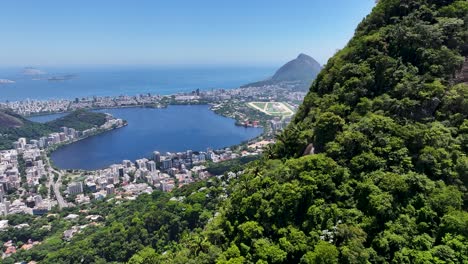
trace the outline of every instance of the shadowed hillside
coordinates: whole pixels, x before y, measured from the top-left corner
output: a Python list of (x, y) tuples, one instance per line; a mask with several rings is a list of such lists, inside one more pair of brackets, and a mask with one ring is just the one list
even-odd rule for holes
[(8, 112), (2, 111), (0, 111), (0, 127), (6, 128), (15, 127), (20, 127), (23, 125), (23, 121), (21, 117), (16, 116), (13, 114)]
[(97, 113), (80, 110), (71, 113), (61, 118), (43, 124), (30, 121), (21, 116), (8, 111), (1, 110), (0, 113), (0, 149), (8, 149), (13, 147), (13, 142), (22, 137), (27, 138), (28, 140), (40, 138), (54, 132), (61, 132), (61, 127), (73, 128), (82, 131), (96, 126), (98, 127), (106, 122), (106, 115), (102, 113)]

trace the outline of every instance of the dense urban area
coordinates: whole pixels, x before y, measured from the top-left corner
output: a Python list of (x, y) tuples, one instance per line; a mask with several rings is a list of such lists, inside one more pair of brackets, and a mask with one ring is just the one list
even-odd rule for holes
[[(61, 170), (53, 165), (49, 156), (51, 152), (62, 146), (90, 136), (126, 125), (126, 121), (107, 115), (104, 124), (81, 131), (73, 128), (61, 127), (59, 132), (54, 132), (38, 138), (20, 138), (13, 142), (13, 148), (0, 151), (0, 213), (4, 216), (19, 214), (47, 217), (63, 213), (63, 209), (72, 210), (62, 217), (66, 221), (72, 221), (84, 217), (89, 221), (81, 225), (69, 225), (61, 231), (63, 240), (68, 241), (85, 227), (99, 223), (105, 216), (97, 214), (93, 215), (83, 212), (82, 208), (95, 208), (98, 201), (109, 201), (116, 203), (135, 200), (140, 194), (150, 194), (155, 190), (170, 192), (174, 189), (215, 176), (220, 177), (234, 167), (257, 159), (268, 145), (274, 143), (274, 135), (283, 129), (291, 120), (292, 115), (306, 92), (296, 91), (294, 83), (269, 84), (262, 87), (248, 87), (230, 90), (197, 91), (166, 96), (148, 94), (132, 96), (77, 98), (73, 100), (30, 100), (0, 103), (0, 108), (6, 109), (22, 116), (28, 116), (89, 110), (128, 107), (148, 107), (163, 108), (170, 105), (193, 104), (209, 104), (211, 109), (218, 114), (235, 119), (236, 125), (243, 126), (261, 127), (265, 130), (262, 135), (238, 146), (215, 150), (211, 149), (173, 153), (160, 153), (156, 149), (151, 157), (142, 158), (135, 161), (126, 160), (103, 169), (93, 171), (73, 170)], [(3, 258), (7, 258), (19, 250), (28, 250), (42, 242), (39, 238), (20, 241), (10, 230), (32, 230), (29, 221), (17, 224), (7, 218), (0, 221), (0, 232), (8, 232), (12, 237), (5, 236)]]

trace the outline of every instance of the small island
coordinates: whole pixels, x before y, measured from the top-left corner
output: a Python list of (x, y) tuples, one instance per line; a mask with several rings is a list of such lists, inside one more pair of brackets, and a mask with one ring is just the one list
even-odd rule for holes
[(11, 84), (15, 83), (15, 81), (7, 79), (0, 79), (0, 84)]

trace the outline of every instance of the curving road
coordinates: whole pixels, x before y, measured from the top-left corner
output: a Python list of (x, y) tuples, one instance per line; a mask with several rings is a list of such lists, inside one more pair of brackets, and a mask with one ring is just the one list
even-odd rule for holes
[[(63, 173), (63, 172), (55, 170), (51, 165), (48, 157), (46, 157), (47, 165), (48, 163), (49, 183), (49, 197), (50, 195), (50, 188), (52, 187), (60, 209), (67, 207), (68, 207), (68, 205), (61, 194), (60, 190)], [(54, 173), (58, 174), (58, 178), (56, 182), (54, 184)]]
[(57, 171), (53, 169), (51, 170), (59, 175), (57, 180), (54, 184), (53, 187), (54, 193), (58, 203), (60, 209), (67, 207), (68, 207), (68, 205), (64, 199), (60, 192), (61, 183), (61, 179), (63, 174), (61, 171)]

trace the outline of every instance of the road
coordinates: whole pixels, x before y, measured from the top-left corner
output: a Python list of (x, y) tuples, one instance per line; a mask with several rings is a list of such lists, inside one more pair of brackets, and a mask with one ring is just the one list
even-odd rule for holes
[[(54, 181), (53, 183), (54, 177), (53, 173), (50, 172), (50, 169), (48, 171), (49, 181), (47, 185), (48, 189), (48, 193), (47, 195), (49, 199), (52, 199), (51, 195), (51, 191)], [(48, 166), (50, 167), (50, 165)]]
[(53, 188), (54, 192), (56, 198), (60, 209), (67, 207), (69, 206), (67, 204), (60, 192), (61, 182), (63, 173), (61, 171), (57, 171), (53, 169), (52, 168), (52, 172), (54, 172), (58, 174), (59, 175), (57, 181), (53, 184)]
[[(53, 190), (60, 209), (67, 207), (68, 207), (68, 205), (61, 194), (60, 189), (61, 185), (62, 185), (61, 181), (62, 181), (63, 172), (55, 170), (51, 165), (50, 162), (49, 158), (46, 158), (47, 164), (48, 164), (49, 184), (49, 196), (50, 198), (50, 193), (51, 187)], [(57, 174), (58, 176), (57, 180), (58, 181), (54, 182), (54, 175)]]

